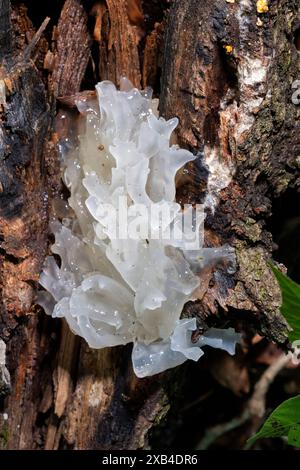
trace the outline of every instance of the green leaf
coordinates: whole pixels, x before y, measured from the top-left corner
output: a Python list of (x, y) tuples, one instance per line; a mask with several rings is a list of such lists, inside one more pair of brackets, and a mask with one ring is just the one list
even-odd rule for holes
[(277, 407), (265, 422), (259, 432), (250, 438), (248, 442), (252, 445), (258, 438), (268, 438), (286, 436), (288, 437), (288, 443), (297, 447), (300, 447), (300, 395), (287, 400)]
[[(250, 438), (248, 442), (252, 445), (258, 438), (268, 438), (286, 436), (289, 444), (300, 448), (300, 395), (284, 402), (277, 408), (273, 412), (265, 422), (259, 432)], [(283, 274), (275, 267), (271, 265), (273, 271), (281, 288), (282, 298), (281, 312), (293, 330), (289, 334), (289, 340), (292, 342), (296, 340), (300, 340), (300, 286)]]
[(295, 340), (300, 340), (300, 285), (299, 285), (283, 274), (276, 268), (272, 265), (272, 269), (276, 277), (281, 289), (282, 293), (282, 302), (281, 311), (283, 315), (293, 330), (289, 334), (289, 339), (291, 342)]
[(288, 433), (288, 442), (289, 444), (294, 446), (295, 447), (300, 447), (300, 430), (299, 425), (295, 425), (297, 426), (292, 426)]

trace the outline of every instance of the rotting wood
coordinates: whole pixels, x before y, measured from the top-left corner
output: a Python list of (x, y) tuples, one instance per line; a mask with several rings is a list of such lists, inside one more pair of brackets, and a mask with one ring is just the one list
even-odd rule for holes
[(101, 35), (99, 47), (99, 75), (101, 80), (110, 79), (115, 83), (119, 83), (120, 77), (125, 76), (129, 78), (135, 86), (141, 87), (141, 75), (138, 48), (139, 42), (141, 38), (141, 30), (140, 25), (132, 24), (128, 15), (126, 0), (108, 0), (105, 2), (107, 9), (101, 11), (101, 16), (98, 23), (101, 30)]
[[(94, 2), (90, 17), (79, 0), (66, 0), (58, 24), (54, 29), (52, 49), (48, 50), (46, 37), (41, 38), (33, 61), (18, 61), (36, 31), (23, 8), (14, 6), (13, 26), (29, 33), (17, 35), (14, 50), (8, 15), (2, 15), (0, 22), (0, 55), (2, 62), (0, 79), (4, 81), (6, 93), (1, 102), (2, 128), (9, 117), (16, 124), (18, 132), (7, 135), (1, 161), (1, 268), (2, 300), (1, 338), (7, 343), (7, 366), (11, 375), (12, 393), (5, 400), (4, 409), (8, 414), (8, 421), (0, 415), (0, 426), (8, 431), (6, 439), (1, 439), (1, 448), (135, 449), (149, 446), (149, 433), (167, 412), (171, 401), (175, 404), (177, 397), (170, 395), (169, 383), (175, 391), (181, 380), (196, 380), (184, 377), (184, 365), (180, 370), (180, 377), (174, 372), (143, 380), (134, 378), (130, 363), (130, 347), (92, 351), (58, 321), (47, 317), (32, 306), (38, 275), (47, 250), (49, 205), (45, 197), (46, 187), (50, 196), (57, 193), (60, 182), (54, 136), (49, 135), (50, 122), (54, 114), (52, 92), (62, 98), (57, 107), (65, 106), (80, 89), (90, 57), (91, 39), (87, 22), (96, 16), (93, 36), (100, 53), (92, 58), (99, 77), (117, 82), (122, 74), (126, 74), (136, 86), (152, 84), (158, 93), (160, 68), (162, 72), (160, 110), (165, 117), (177, 115), (180, 119), (179, 141), (194, 151), (211, 156), (213, 149), (218, 161), (233, 167), (232, 180), (220, 191), (214, 212), (207, 216), (206, 244), (214, 246), (225, 242), (236, 245), (239, 270), (233, 277), (222, 267), (215, 271), (207, 270), (199, 293), (200, 301), (186, 307), (185, 314), (198, 316), (200, 326), (206, 327), (206, 322), (219, 322), (218, 313), (229, 310), (233, 322), (236, 309), (250, 322), (276, 341), (285, 341), (286, 327), (278, 311), (280, 295), (266, 261), (272, 252), (272, 239), (264, 227), (271, 210), (272, 197), (282, 193), (290, 185), (297, 186), (296, 158), (299, 154), (299, 109), (290, 103), (289, 83), (298, 78), (299, 60), (293, 39), (300, 7), (292, 0), (280, 0), (272, 5), (268, 14), (259, 18), (263, 26), (257, 26), (257, 12), (245, 2), (208, 1), (200, 8), (197, 0), (173, 1), (167, 17), (167, 2), (132, 2), (129, 12), (125, 1)], [(179, 201), (202, 202), (207, 195), (207, 169), (201, 164), (189, 167), (190, 173), (183, 178), (178, 193)], [(253, 58), (266, 67), (268, 90), (242, 80)], [(152, 5), (158, 20), (143, 21), (143, 7), (150, 11)], [(7, 114), (6, 104), (23, 111), (27, 119), (21, 121), (21, 114)], [(8, 12), (9, 0), (0, 0), (1, 11)], [(261, 106), (248, 108), (252, 100), (263, 98)], [(16, 139), (11, 153), (12, 134)], [(249, 126), (245, 131), (239, 126), (244, 123)], [(285, 24), (287, 11), (291, 22)], [(278, 52), (270, 59), (270, 50)]]
[(87, 14), (83, 6), (79, 0), (66, 0), (62, 9), (58, 24), (53, 33), (54, 47), (53, 55), (51, 58), (52, 67), (53, 71), (52, 78), (54, 85), (54, 91), (56, 96), (63, 96), (75, 94), (79, 90), (90, 56), (90, 38), (87, 26)]
[[(293, 31), (297, 25), (298, 6), (292, 1), (284, 0), (271, 5), (268, 15), (259, 16), (251, 2), (236, 2), (232, 4), (214, 0), (207, 2), (200, 9), (197, 0), (179, 1), (175, 0), (171, 8), (165, 40), (165, 61), (163, 71), (160, 111), (168, 117), (176, 115), (180, 118), (179, 141), (203, 154), (203, 160), (214, 174), (207, 182), (210, 198), (208, 206), (215, 205), (214, 210), (209, 211), (206, 221), (206, 241), (213, 246), (217, 244), (228, 243), (236, 247), (239, 269), (236, 274), (235, 288), (229, 281), (227, 289), (222, 288), (226, 276), (219, 282), (221, 274), (214, 275), (214, 286), (208, 289), (200, 307), (200, 313), (208, 303), (208, 311), (217, 313), (220, 305), (224, 308), (243, 309), (247, 302), (247, 310), (258, 317), (261, 330), (271, 339), (284, 342), (287, 329), (279, 311), (281, 301), (279, 289), (267, 264), (272, 248), (271, 236), (265, 229), (266, 220), (271, 215), (271, 198), (280, 194), (289, 186), (300, 187), (298, 159), (300, 145), (299, 110), (291, 101), (291, 84), (298, 74), (300, 58), (293, 43)], [(285, 20), (286, 10), (292, 16), (288, 26)], [(191, 172), (197, 176), (199, 168), (192, 167)], [(207, 193), (199, 202), (207, 202)], [(262, 26), (257, 25), (258, 15), (262, 21)]]

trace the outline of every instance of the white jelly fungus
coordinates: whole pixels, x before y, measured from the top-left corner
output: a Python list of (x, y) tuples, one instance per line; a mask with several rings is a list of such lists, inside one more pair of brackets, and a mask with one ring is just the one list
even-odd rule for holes
[[(47, 258), (39, 283), (46, 289), (39, 292), (38, 302), (52, 317), (64, 317), (74, 333), (83, 337), (92, 348), (103, 348), (134, 342), (132, 360), (135, 373), (139, 377), (149, 376), (181, 364), (187, 359), (198, 360), (203, 353), (201, 346), (208, 345), (223, 349), (232, 355), (240, 336), (231, 329), (223, 330), (211, 328), (194, 343), (191, 339), (191, 334), (196, 328), (196, 319), (180, 319), (184, 304), (193, 298), (193, 293), (199, 284), (199, 278), (195, 273), (206, 263), (224, 256), (233, 261), (232, 249), (226, 248), (185, 251), (184, 244), (170, 239), (146, 238), (142, 230), (140, 236), (133, 239), (117, 237), (112, 232), (114, 211), (104, 211), (105, 203), (118, 210), (120, 197), (125, 198), (127, 208), (133, 211), (142, 205), (146, 207), (165, 205), (174, 214), (172, 220), (163, 220), (165, 230), (180, 217), (182, 212), (180, 205), (175, 202), (175, 175), (182, 165), (196, 158), (190, 152), (170, 144), (170, 137), (178, 122), (176, 118), (167, 121), (157, 117), (156, 100), (152, 100), (150, 91), (137, 91), (126, 79), (122, 79), (120, 91), (108, 80), (96, 85), (97, 97), (93, 100), (78, 100), (77, 107), (84, 117), (84, 123), (77, 146), (63, 152), (63, 179), (70, 192), (69, 204), (75, 217), (51, 222), (51, 228), (55, 236), (52, 252), (60, 257), (61, 263), (59, 267), (53, 255)], [(151, 220), (153, 232), (158, 229)], [(143, 226), (144, 219), (140, 216), (139, 223)], [(62, 144), (61, 149), (68, 147)]]

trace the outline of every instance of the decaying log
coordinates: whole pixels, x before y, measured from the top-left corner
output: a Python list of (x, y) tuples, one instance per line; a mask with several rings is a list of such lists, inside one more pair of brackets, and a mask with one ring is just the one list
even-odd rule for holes
[[(210, 170), (204, 202), (210, 209), (207, 219), (207, 244), (229, 243), (235, 246), (239, 268), (236, 274), (234, 287), (225, 290), (217, 302), (224, 309), (232, 308), (246, 311), (259, 317), (259, 328), (269, 338), (280, 342), (286, 339), (286, 327), (279, 311), (281, 300), (279, 291), (267, 262), (272, 252), (272, 239), (265, 227), (272, 210), (272, 198), (279, 195), (289, 187), (300, 187), (298, 159), (300, 142), (299, 123), (299, 108), (292, 103), (292, 82), (297, 79), (300, 60), (299, 54), (294, 44), (294, 34), (299, 24), (299, 10), (295, 2), (285, 1), (272, 2), (268, 14), (259, 14), (253, 2), (247, 0), (232, 2), (209, 1), (204, 3), (201, 8), (196, 0), (188, 0), (184, 2), (175, 1), (170, 12), (165, 42), (165, 61), (163, 71), (160, 110), (166, 117), (176, 115), (180, 118), (179, 140), (193, 149), (198, 149), (203, 155), (203, 162)], [(216, 285), (207, 291), (202, 300), (201, 309), (207, 302), (209, 311), (218, 311), (218, 305), (212, 305), (211, 298), (216, 299)]]
[[(60, 191), (59, 163), (51, 127), (55, 113), (54, 96), (59, 98), (57, 107), (64, 107), (84, 84), (106, 79), (117, 82), (124, 73), (137, 87), (151, 85), (160, 97), (160, 112), (164, 117), (179, 116), (178, 141), (199, 155), (181, 181), (177, 196), (179, 202), (205, 202), (207, 213), (205, 238), (207, 246), (233, 245), (236, 249), (237, 271), (232, 273), (222, 266), (203, 272), (199, 300), (186, 306), (184, 315), (197, 315), (199, 326), (220, 325), (230, 320), (233, 327), (240, 322), (279, 343), (286, 342), (287, 326), (279, 311), (281, 299), (279, 290), (267, 262), (273, 253), (272, 237), (266, 226), (274, 198), (280, 196), (288, 187), (299, 188), (299, 108), (291, 102), (293, 80), (298, 79), (300, 60), (294, 36), (300, 25), (300, 5), (294, 0), (278, 0), (270, 2), (268, 12), (258, 14), (255, 2), (248, 0), (229, 2), (225, 0), (124, 1), (96, 1), (65, 0), (57, 25), (52, 23), (28, 57), (28, 47), (41, 23), (33, 25), (24, 6), (16, 4), (11, 17), (9, 0), (0, 0), (0, 162), (1, 310), (0, 337), (6, 344), (6, 364), (0, 364), (10, 372), (11, 387), (1, 389), (0, 448), (17, 449), (134, 449), (149, 447), (152, 431), (175, 403), (182, 383), (193, 379), (184, 373), (185, 367), (152, 378), (139, 380), (134, 377), (130, 361), (131, 346), (94, 351), (71, 333), (66, 324), (47, 317), (34, 303), (38, 277), (50, 243), (48, 225), (52, 197)], [(51, 17), (54, 8), (49, 1), (47, 16)], [(201, 364), (196, 372), (201, 376)]]
[[(1, 48), (1, 129), (0, 133), (1, 171), (1, 194), (0, 223), (1, 245), (1, 337), (7, 344), (7, 355), (9, 359), (9, 371), (14, 373), (11, 381), (12, 393), (8, 399), (8, 409), (11, 404), (14, 412), (10, 414), (10, 426), (9, 439), (13, 442), (12, 447), (27, 446), (24, 436), (34, 424), (36, 417), (33, 389), (40, 380), (33, 372), (35, 363), (42, 359), (45, 345), (38, 342), (38, 317), (32, 308), (35, 291), (43, 261), (47, 251), (48, 227), (48, 195), (46, 183), (45, 156), (51, 122), (50, 108), (45, 87), (39, 72), (25, 49), (20, 50), (12, 34), (7, 34), (5, 47)], [(4, 0), (1, 4), (1, 34), (12, 31), (9, 2)], [(3, 426), (7, 425), (2, 418)]]

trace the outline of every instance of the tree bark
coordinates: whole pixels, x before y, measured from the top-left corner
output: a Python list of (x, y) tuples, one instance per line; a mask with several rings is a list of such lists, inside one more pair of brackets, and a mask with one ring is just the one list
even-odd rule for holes
[[(167, 437), (159, 432), (170, 408), (176, 411), (183, 403), (181, 394), (196, 378), (187, 373), (189, 364), (148, 379), (138, 380), (133, 373), (130, 361), (131, 346), (100, 350), (91, 350), (84, 341), (73, 335), (65, 323), (48, 317), (34, 303), (39, 275), (51, 241), (48, 223), (53, 207), (52, 202), (62, 191), (56, 142), (58, 130), (53, 127), (56, 112), (64, 108), (73, 95), (85, 89), (92, 89), (97, 81), (109, 79), (117, 83), (124, 74), (138, 87), (152, 86), (160, 101), (159, 109), (163, 117), (179, 116), (178, 142), (200, 156), (179, 181), (177, 195), (178, 202), (203, 202), (207, 208), (205, 244), (211, 247), (227, 244), (235, 248), (238, 268), (234, 274), (221, 265), (202, 272), (198, 300), (186, 306), (182, 315), (196, 316), (200, 327), (229, 325), (241, 328), (247, 338), (256, 331), (279, 344), (286, 344), (288, 328), (280, 313), (281, 293), (268, 264), (274, 248), (268, 225), (274, 200), (291, 188), (299, 189), (300, 132), (299, 126), (300, 107), (292, 103), (292, 83), (299, 78), (300, 60), (297, 32), (300, 24), (300, 6), (297, 0), (269, 0), (267, 11), (259, 12), (255, 1), (199, 0), (121, 0), (91, 1), (67, 0), (63, 3), (44, 2), (43, 6), (0, 0), (0, 226), (1, 300), (0, 345), (6, 345), (5, 363), (0, 359), (0, 447), (8, 449), (137, 449), (175, 441), (171, 429)], [(208, 351), (205, 366), (200, 362), (192, 369), (199, 379), (220, 360)], [(52, 19), (45, 30), (33, 35), (47, 15)]]

